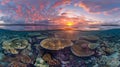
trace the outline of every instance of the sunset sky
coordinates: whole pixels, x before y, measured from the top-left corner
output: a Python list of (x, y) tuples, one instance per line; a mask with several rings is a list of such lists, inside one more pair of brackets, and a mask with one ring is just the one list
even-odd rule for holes
[[(87, 26), (97, 24), (120, 24), (120, 0), (0, 0), (0, 24), (27, 24), (31, 23), (36, 24), (56, 25), (65, 25), (70, 24), (78, 26)], [(4, 27), (2, 26), (0, 26), (0, 27)]]

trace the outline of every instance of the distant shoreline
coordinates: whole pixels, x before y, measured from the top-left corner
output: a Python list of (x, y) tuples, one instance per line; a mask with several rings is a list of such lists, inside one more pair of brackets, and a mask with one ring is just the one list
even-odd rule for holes
[(16, 30), (4, 29), (0, 29), (0, 31), (3, 30), (1, 31), (5, 31), (18, 32), (33, 32), (46, 31), (79, 31), (83, 32), (87, 32), (91, 31), (89, 32), (94, 31), (103, 31), (116, 30), (120, 30), (120, 28), (115, 28), (117, 29), (113, 29), (101, 30), (67, 30), (57, 29), (45, 30)]

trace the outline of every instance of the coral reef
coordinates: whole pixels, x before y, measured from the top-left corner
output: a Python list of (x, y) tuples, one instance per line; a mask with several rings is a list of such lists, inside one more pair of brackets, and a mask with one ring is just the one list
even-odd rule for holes
[(17, 61), (13, 61), (7, 66), (10, 67), (27, 67), (27, 65)]
[(27, 64), (31, 63), (32, 60), (31, 59), (28, 55), (20, 55), (16, 56), (18, 60), (22, 62), (23, 63)]
[(58, 60), (54, 58), (53, 59), (51, 55), (47, 53), (48, 54), (46, 54), (43, 56), (43, 60), (47, 62), (49, 65), (54, 67), (55, 66), (59, 67), (60, 65), (60, 64), (59, 60)]
[(52, 60), (52, 56), (51, 55), (47, 53), (47, 55), (46, 53), (43, 57), (42, 56), (43, 60), (47, 61)]
[(37, 67), (49, 67), (49, 66), (41, 57), (37, 57), (36, 61), (34, 65)]
[[(16, 33), (18, 32), (12, 33), (4, 33), (0, 34), (1, 35), (0, 44), (0, 67), (119, 67), (120, 65), (120, 36), (112, 35), (108, 35), (107, 37), (107, 33), (105, 36), (103, 33), (98, 33), (94, 35), (92, 34), (94, 33), (89, 34), (85, 34), (85, 33), (80, 32), (80, 34), (76, 33), (76, 30), (74, 33), (70, 31), (65, 31), (65, 34), (62, 30), (62, 32), (54, 31), (53, 32), (49, 31), (45, 32), (44, 31), (40, 32), (30, 32), (30, 34), (26, 33)], [(70, 33), (67, 33), (68, 32)]]
[(106, 56), (104, 55), (100, 58), (99, 58), (97, 62), (100, 67), (106, 66), (111, 67), (118, 67), (120, 64), (120, 62), (118, 58), (118, 53), (113, 54), (115, 55)]
[[(106, 55), (111, 54), (113, 54), (116, 50), (117, 49), (113, 46), (110, 45), (113, 45), (106, 42), (102, 42), (104, 43), (101, 43), (98, 50), (100, 51), (98, 52), (102, 52), (101, 53)], [(114, 50), (114, 48), (115, 48), (115, 49)]]
[(72, 45), (72, 42), (69, 40), (62, 39), (56, 38), (49, 38), (47, 39), (43, 39), (45, 40), (41, 41), (40, 46), (41, 44), (41, 47), (51, 50), (56, 50), (65, 49), (63, 48), (68, 47)]
[(89, 43), (88, 47), (91, 49), (95, 49), (100, 45), (97, 43)]
[(86, 57), (90, 56), (94, 54), (94, 51), (90, 50), (88, 46), (89, 44), (89, 42), (82, 40), (80, 40), (76, 42), (71, 48), (72, 53), (77, 56), (82, 57)]
[(80, 39), (86, 40), (92, 42), (97, 42), (99, 39), (99, 37), (94, 35), (89, 35), (85, 36), (82, 36), (78, 39)]
[(7, 40), (2, 43), (2, 47), (5, 51), (5, 52), (13, 54), (18, 54), (20, 52), (17, 50), (21, 50), (26, 48), (29, 44), (27, 40), (25, 39), (15, 38), (13, 39)]

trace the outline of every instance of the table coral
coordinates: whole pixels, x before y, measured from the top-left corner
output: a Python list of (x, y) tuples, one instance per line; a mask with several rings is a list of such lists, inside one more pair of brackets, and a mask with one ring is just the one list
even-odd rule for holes
[(2, 47), (5, 51), (5, 52), (13, 54), (18, 54), (20, 52), (17, 50), (21, 50), (26, 48), (29, 44), (27, 40), (26, 39), (14, 38), (16, 39), (12, 39), (4, 41), (3, 40)]
[(63, 48), (68, 47), (72, 45), (72, 42), (69, 40), (62, 39), (56, 38), (47, 38), (49, 39), (45, 39), (40, 43), (41, 47), (51, 50), (56, 50), (65, 49)]
[(88, 46), (89, 44), (89, 42), (82, 40), (80, 40), (76, 42), (71, 48), (72, 53), (77, 56), (82, 57), (86, 57), (90, 56), (94, 54), (94, 51), (90, 50)]

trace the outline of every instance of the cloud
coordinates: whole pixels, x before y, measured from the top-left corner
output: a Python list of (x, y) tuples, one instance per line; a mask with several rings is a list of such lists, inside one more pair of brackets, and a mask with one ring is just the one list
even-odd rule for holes
[(77, 17), (79, 15), (77, 14), (76, 16), (75, 10), (68, 10), (64, 12), (62, 12), (62, 11), (58, 13), (62, 16), (73, 17)]
[(55, 2), (52, 7), (55, 8), (61, 5), (66, 5), (71, 3), (71, 0), (59, 0)]
[(1, 5), (5, 5), (11, 1), (9, 0), (2, 0), (0, 3)]
[(120, 15), (120, 8), (113, 8), (112, 10), (108, 11), (104, 11), (103, 14), (106, 15), (110, 15), (114, 13), (119, 13)]
[[(120, 1), (119, 0), (109, 1), (109, 0), (81, 0), (80, 2), (75, 4), (75, 6), (78, 6), (84, 9), (86, 11), (90, 13), (97, 13), (97, 14), (101, 14), (101, 13), (107, 13), (107, 12), (109, 13), (110, 12), (114, 13), (114, 11), (113, 10), (115, 10), (116, 8), (119, 9), (120, 8)], [(112, 10), (112, 11), (111, 10)], [(113, 11), (113, 12), (112, 11)]]
[[(13, 17), (13, 18), (18, 19), (23, 19), (27, 21), (25, 22), (32, 22), (42, 20), (51, 18), (57, 16), (58, 10), (60, 9), (59, 6), (64, 6), (62, 5), (70, 4), (71, 0), (1, 0), (0, 3), (3, 5), (0, 5), (0, 11), (2, 11), (2, 13), (6, 14)], [(56, 8), (57, 7), (59, 8)]]
[(5, 14), (8, 15), (13, 18), (17, 20), (19, 19), (23, 19), (28, 23), (34, 22), (33, 23), (35, 22), (33, 21), (39, 21), (51, 18), (55, 18), (53, 17), (57, 16), (58, 10), (58, 8), (53, 8), (55, 5), (56, 7), (61, 5), (66, 4), (70, 1), (68, 0), (59, 0), (61, 1), (55, 0), (50, 1), (52, 0), (1, 0), (0, 4), (1, 3), (2, 3), (4, 4), (0, 5), (0, 11)]
[(101, 22), (99, 21), (87, 20), (86, 17), (82, 16), (76, 17), (71, 17), (63, 16), (59, 16), (50, 20), (53, 22), (51, 23), (61, 25), (65, 25), (69, 22), (71, 22), (76, 26), (86, 26), (90, 25), (99, 24)]
[[(4, 24), (5, 22), (4, 21), (0, 21), (0, 24)], [(0, 26), (0, 28), (4, 28), (4, 26)]]
[[(115, 19), (110, 17), (114, 17), (115, 16), (117, 20), (118, 20), (120, 13), (120, 0), (111, 0), (113, 1), (107, 0), (0, 0), (0, 14), (3, 14), (4, 16), (0, 18), (0, 20), (4, 22), (5, 23), (11, 23), (12, 24), (17, 23), (15, 24), (25, 23), (23, 24), (32, 23), (36, 24), (38, 23), (53, 24), (64, 25), (68, 22), (72, 22), (77, 25), (90, 25), (97, 24), (101, 23), (99, 21), (87, 20), (86, 16), (87, 17), (95, 20), (99, 20), (101, 19), (105, 20), (106, 18), (107, 17), (111, 19), (108, 21)], [(32, 26), (34, 27), (30, 27), (35, 29), (36, 27)], [(82, 8), (85, 10), (84, 12), (81, 7)], [(81, 15), (85, 15), (86, 17), (85, 17)], [(100, 14), (101, 15), (96, 15), (96, 14)], [(26, 28), (26, 27), (24, 28), (29, 29), (31, 28)], [(90, 12), (88, 13), (85, 12), (86, 11), (88, 11), (86, 12)], [(108, 16), (105, 16), (104, 18), (104, 15), (106, 15)], [(36, 28), (40, 28), (42, 27), (38, 27)], [(108, 15), (112, 15), (110, 16), (109, 17)], [(90, 13), (91, 13), (92, 14), (88, 14)], [(76, 5), (77, 7), (75, 7)], [(74, 5), (75, 3), (75, 6)], [(82, 14), (83, 13), (85, 14)]]
[[(73, 0), (51, 0), (53, 1), (49, 0), (1, 0), (0, 4), (1, 3), (4, 3), (4, 5), (0, 5), (0, 10), (2, 13), (7, 15), (13, 19), (17, 20), (21, 20), (20, 19), (25, 21), (25, 23), (36, 23), (36, 21), (47, 20), (52, 19), (58, 17), (58, 13), (59, 15), (60, 13), (64, 8), (60, 6), (69, 5), (67, 4), (72, 5)], [(105, 4), (102, 2), (100, 2), (100, 4), (98, 2), (95, 2), (87, 0), (80, 0), (80, 3), (77, 4), (77, 6), (84, 8), (86, 11), (94, 13), (101, 13), (99, 12), (104, 10), (101, 10), (101, 6), (104, 7), (101, 4)], [(68, 11), (60, 14), (63, 15), (61, 16), (73, 17), (77, 17), (74, 15), (76, 15), (74, 11), (70, 10), (72, 11)], [(70, 20), (72, 19), (68, 18), (65, 17), (65, 19), (70, 19)], [(106, 14), (108, 14), (105, 11), (103, 12)], [(60, 18), (59, 18), (60, 20), (62, 19)]]
[(0, 16), (0, 25), (1, 23), (0, 28), (4, 29), (15, 30), (24, 30), (24, 26), (6, 26), (1, 24), (22, 24), (26, 23), (22, 20), (16, 20), (10, 17), (6, 16), (2, 16), (1, 18)]
[(0, 16), (0, 21), (3, 21), (5, 25), (6, 24), (24, 24), (26, 22), (23, 20), (16, 20), (11, 17), (6, 16), (2, 16), (1, 18)]

